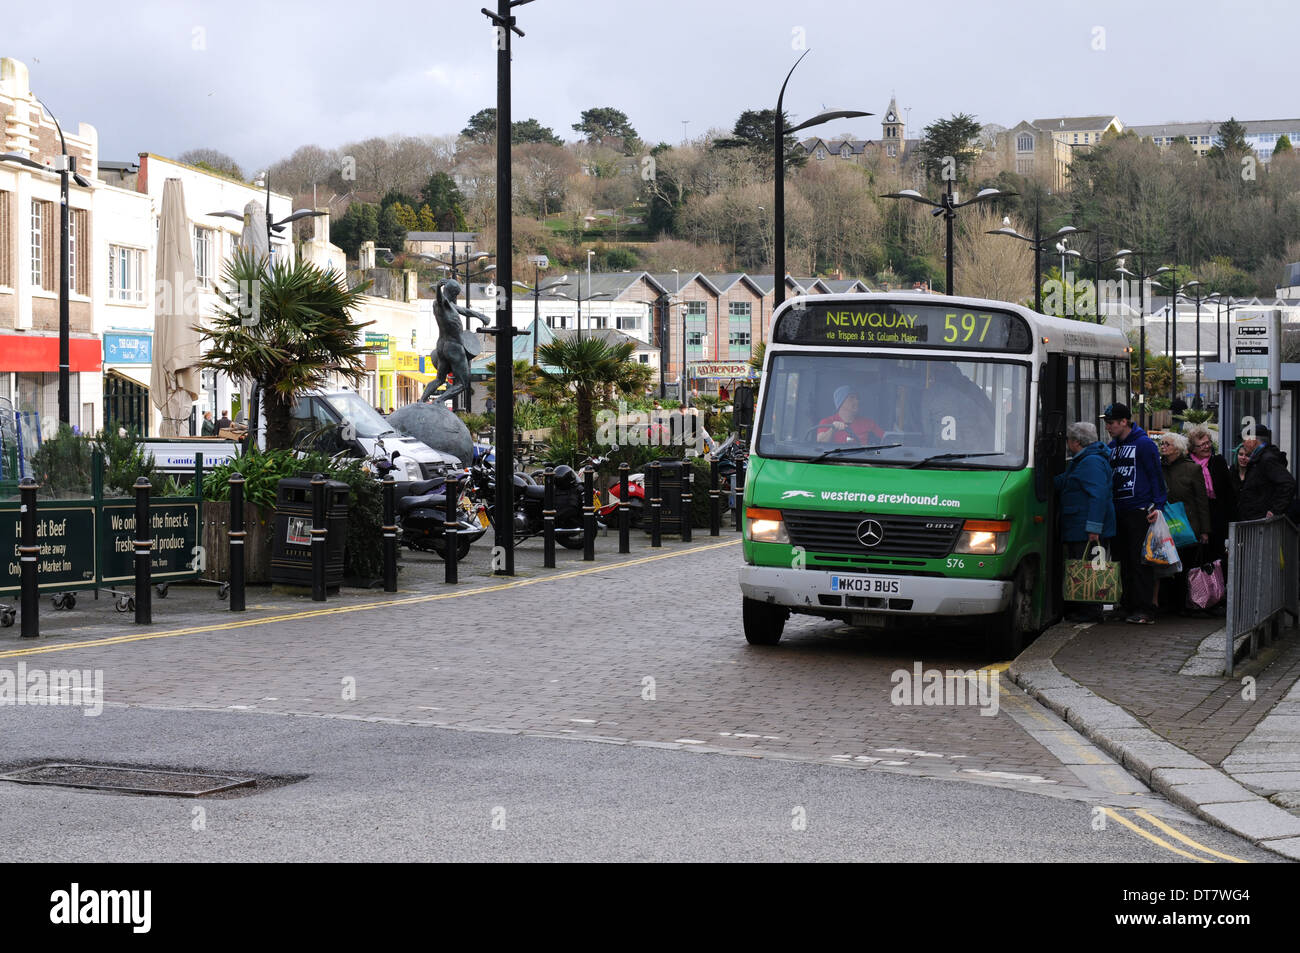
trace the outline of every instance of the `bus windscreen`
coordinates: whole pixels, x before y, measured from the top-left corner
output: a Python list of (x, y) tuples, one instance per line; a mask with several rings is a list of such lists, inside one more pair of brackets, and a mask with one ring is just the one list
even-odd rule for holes
[(840, 302), (827, 303), (798, 302), (779, 317), (772, 335), (773, 343), (791, 345), (947, 349), (1012, 353), (1029, 353), (1033, 347), (1029, 324), (1017, 314), (983, 309), (967, 309), (918, 303)]

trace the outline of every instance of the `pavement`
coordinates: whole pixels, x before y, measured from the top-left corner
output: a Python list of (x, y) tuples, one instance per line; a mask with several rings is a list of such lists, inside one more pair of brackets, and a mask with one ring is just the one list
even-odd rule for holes
[(1047, 631), (1011, 664), (1008, 673), (1021, 688), (1157, 792), (1197, 816), (1286, 857), (1300, 860), (1300, 631), (1285, 628), (1277, 641), (1262, 646), (1256, 658), (1239, 661), (1232, 677), (1222, 675), (1226, 651), (1222, 620), (1162, 616), (1155, 626), (1111, 624), (1060, 624)]

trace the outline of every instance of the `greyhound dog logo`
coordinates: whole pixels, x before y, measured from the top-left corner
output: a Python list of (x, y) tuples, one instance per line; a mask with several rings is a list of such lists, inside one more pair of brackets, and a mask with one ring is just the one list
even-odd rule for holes
[(811, 491), (797, 489), (784, 491), (781, 498), (785, 500), (798, 497), (808, 498), (813, 499), (814, 495)]

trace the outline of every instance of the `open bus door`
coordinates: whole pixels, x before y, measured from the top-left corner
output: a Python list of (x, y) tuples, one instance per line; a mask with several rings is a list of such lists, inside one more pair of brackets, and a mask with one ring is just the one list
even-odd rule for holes
[(1065, 438), (1068, 401), (1068, 357), (1062, 354), (1049, 354), (1041, 369), (1039, 393), (1039, 424), (1035, 447), (1035, 491), (1039, 502), (1046, 502), (1044, 559), (1045, 563), (1043, 575), (1045, 583), (1042, 623), (1047, 624), (1063, 615), (1063, 551), (1060, 533), (1059, 500), (1054, 490), (1054, 477), (1065, 470)]

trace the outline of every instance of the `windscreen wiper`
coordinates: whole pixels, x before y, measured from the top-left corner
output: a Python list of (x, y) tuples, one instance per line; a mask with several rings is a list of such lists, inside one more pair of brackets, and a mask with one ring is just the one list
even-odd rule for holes
[(978, 453), (946, 453), (931, 456), (912, 464), (907, 468), (917, 468), (938, 460), (951, 460), (990, 456), (1003, 455), (1003, 452), (980, 452)]
[(810, 463), (816, 463), (832, 455), (854, 451), (875, 451), (900, 447), (904, 445), (898, 443), (893, 444), (875, 445), (870, 446), (865, 445), (842, 446), (829, 449), (821, 453), (817, 456), (806, 460)]

